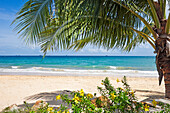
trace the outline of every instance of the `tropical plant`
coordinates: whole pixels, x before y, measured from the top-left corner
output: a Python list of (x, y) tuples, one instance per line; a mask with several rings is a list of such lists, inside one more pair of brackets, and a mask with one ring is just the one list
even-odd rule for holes
[(18, 13), (16, 19), (12, 22), (16, 24), (15, 30), (17, 30), (21, 37), (29, 44), (37, 44), (41, 46), (41, 50), (46, 54), (47, 51), (52, 50), (52, 51), (57, 50), (71, 49), (78, 50), (84, 47), (89, 44), (108, 49), (118, 48), (125, 51), (129, 51), (133, 49), (141, 43), (149, 43), (154, 49), (156, 54), (156, 62), (157, 68), (159, 75), (159, 84), (161, 84), (162, 79), (164, 75), (165, 87), (166, 91), (165, 96), (170, 99), (170, 17), (168, 13), (168, 20), (166, 17), (166, 8), (167, 0), (159, 0), (155, 1), (151, 0), (27, 0), (27, 1)]
[[(101, 95), (100, 97), (96, 97), (95, 94), (93, 95), (89, 93), (87, 94), (84, 93), (83, 89), (82, 89), (79, 91), (73, 92), (72, 94), (74, 98), (70, 98), (66, 95), (59, 95), (55, 98), (62, 99), (62, 101), (68, 103), (66, 104), (71, 104), (72, 108), (71, 108), (73, 113), (115, 113), (113, 112), (122, 113), (136, 113), (140, 112), (149, 111), (149, 107), (146, 103), (145, 105), (141, 102), (137, 102), (135, 95), (135, 93), (130, 87), (127, 83), (127, 81), (125, 75), (122, 81), (121, 79), (122, 85), (123, 83), (123, 88), (120, 87), (116, 88), (113, 86), (112, 85), (109, 80), (107, 76), (104, 81), (103, 79), (102, 82), (102, 87), (99, 87), (98, 85), (98, 89)], [(62, 98), (58, 98), (58, 96), (60, 97)]]

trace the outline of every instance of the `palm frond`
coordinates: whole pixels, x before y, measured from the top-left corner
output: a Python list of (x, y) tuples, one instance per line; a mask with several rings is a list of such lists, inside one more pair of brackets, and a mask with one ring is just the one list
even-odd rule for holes
[(14, 30), (18, 31), (18, 32), (23, 39), (28, 43), (36, 43), (39, 39), (41, 35), (41, 31), (43, 30), (45, 26), (48, 22), (48, 21), (53, 15), (53, 10), (52, 12), (53, 6), (53, 1), (51, 0), (28, 0), (17, 14), (17, 16), (15, 20), (14, 20), (12, 24), (17, 24)]
[(170, 16), (169, 14), (167, 21), (165, 29), (165, 33), (170, 34)]
[[(41, 50), (45, 53), (49, 50), (54, 50), (73, 49), (78, 50), (89, 44), (104, 48), (109, 49), (119, 48), (125, 51), (129, 51), (134, 48), (141, 43), (149, 40), (153, 42), (152, 36), (156, 37), (154, 32), (150, 23), (153, 20), (149, 14), (150, 10), (148, 5), (147, 0), (28, 0), (22, 8), (18, 13), (14, 23), (17, 23), (16, 29), (26, 41), (30, 43), (37, 43), (41, 46)], [(143, 22), (147, 28), (146, 32), (140, 30), (141, 27), (143, 27)]]
[(160, 28), (160, 24), (159, 19), (154, 6), (153, 1), (154, 0), (147, 0), (150, 6), (151, 10), (152, 14), (151, 12), (153, 20), (157, 28)]
[[(137, 38), (135, 36), (137, 36), (134, 31), (127, 26), (121, 24), (119, 22), (117, 23), (117, 21), (110, 19), (105, 20), (103, 18), (99, 17), (95, 19), (97, 20), (96, 23), (93, 22), (93, 19), (89, 19), (89, 18), (95, 18), (91, 16), (88, 17), (86, 16), (86, 17), (82, 17), (77, 19), (78, 20), (70, 21), (71, 23), (67, 25), (65, 25), (59, 28), (60, 30), (51, 30), (51, 31), (56, 31), (51, 34), (51, 38), (49, 34), (44, 34), (44, 38), (41, 38), (42, 40), (41, 42), (46, 42), (41, 47), (42, 47), (42, 50), (46, 50), (44, 52), (51, 49), (51, 50), (58, 49), (70, 49), (72, 48), (76, 50), (82, 49), (83, 47), (86, 46), (87, 44), (95, 45), (99, 47), (103, 47), (107, 49), (112, 49), (112, 48), (121, 48), (122, 50), (129, 51), (139, 44), (144, 41), (141, 40), (146, 39), (142, 37), (139, 37)], [(85, 22), (87, 17), (89, 20), (88, 20), (88, 22)], [(64, 37), (64, 38), (61, 38), (61, 37)], [(75, 26), (77, 26), (76, 28)], [(49, 36), (48, 38), (47, 36)], [(49, 39), (51, 39), (50, 41)], [(69, 32), (68, 32), (69, 29)]]

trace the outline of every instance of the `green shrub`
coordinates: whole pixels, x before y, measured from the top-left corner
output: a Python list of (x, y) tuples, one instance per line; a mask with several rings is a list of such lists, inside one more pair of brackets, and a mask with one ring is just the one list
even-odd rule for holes
[[(94, 95), (90, 94), (84, 95), (84, 91), (82, 90), (73, 93), (74, 98), (72, 99), (66, 97), (68, 96), (64, 95), (61, 95), (61, 99), (67, 103), (72, 105), (72, 111), (76, 113), (82, 113), (80, 112), (91, 113), (96, 113), (96, 112), (100, 113), (105, 112), (103, 113), (118, 112), (137, 112), (146, 110), (147, 112), (147, 106), (142, 106), (144, 105), (138, 102), (137, 101), (134, 92), (130, 88), (128, 84), (127, 85), (126, 77), (124, 77), (124, 79), (122, 81), (124, 88), (118, 87), (119, 88), (114, 88), (110, 83), (109, 79), (106, 77), (101, 84), (105, 87), (98, 87), (98, 89), (100, 93), (102, 96), (99, 98), (93, 99), (93, 100), (87, 95), (91, 95), (91, 97)], [(119, 82), (119, 80), (116, 81)], [(96, 101), (93, 101), (94, 100)]]

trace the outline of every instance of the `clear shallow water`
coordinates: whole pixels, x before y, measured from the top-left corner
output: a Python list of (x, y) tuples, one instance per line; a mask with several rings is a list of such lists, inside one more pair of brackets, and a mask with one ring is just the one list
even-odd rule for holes
[(151, 71), (156, 70), (155, 61), (155, 57), (153, 56), (46, 56), (43, 60), (42, 56), (0, 56), (0, 68), (9, 68), (7, 69), (14, 68), (19, 68), (23, 69), (35, 67), (53, 68), (66, 69), (91, 69), (103, 69), (107, 70), (111, 69), (124, 70), (136, 70)]
[(93, 74), (97, 69), (99, 73), (101, 73), (99, 71), (106, 72), (106, 71), (111, 73), (113, 71), (133, 71), (137, 72), (138, 71), (149, 72), (156, 71), (155, 58), (154, 56), (46, 56), (43, 60), (42, 56), (0, 56), (0, 73), (3, 72), (52, 72), (61, 72), (65, 71), (66, 73), (69, 69), (69, 72), (84, 71), (92, 71)]

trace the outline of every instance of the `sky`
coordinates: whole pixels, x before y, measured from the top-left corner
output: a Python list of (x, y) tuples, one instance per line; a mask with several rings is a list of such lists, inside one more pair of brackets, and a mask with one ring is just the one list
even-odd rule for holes
[[(26, 1), (27, 0), (0, 0), (0, 56), (7, 55), (42, 55), (44, 54), (40, 51), (40, 47), (36, 46), (36, 47), (27, 46), (15, 31), (13, 31), (14, 26), (13, 25), (11, 26), (12, 21), (15, 19), (16, 15), (16, 14)], [(90, 46), (89, 45), (83, 49), (77, 52), (76, 52), (72, 50), (66, 51), (62, 51), (48, 52), (47, 55), (88, 55), (95, 56), (93, 55), (102, 56), (106, 56), (104, 55), (113, 56), (152, 56), (156, 55), (152, 52), (154, 51), (150, 45), (148, 44), (142, 44), (130, 52), (129, 53), (125, 52), (123, 52), (117, 49), (111, 50), (107, 50), (103, 48), (100, 48), (100, 49), (96, 47)]]

